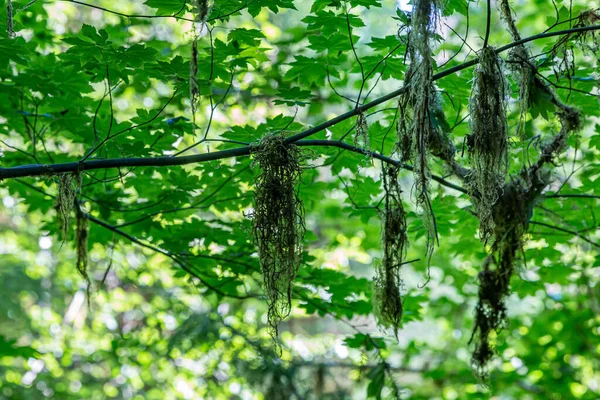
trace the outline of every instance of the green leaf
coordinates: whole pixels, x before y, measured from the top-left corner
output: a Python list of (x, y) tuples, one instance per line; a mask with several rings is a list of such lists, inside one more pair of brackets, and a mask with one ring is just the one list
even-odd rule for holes
[(285, 9), (296, 9), (293, 0), (256, 0), (248, 3), (248, 12), (252, 17), (256, 17), (259, 14), (263, 7), (268, 7), (268, 9), (274, 13), (278, 13), (280, 10), (280, 8)]
[(375, 8), (381, 7), (381, 0), (349, 0), (350, 5), (353, 7), (362, 6), (368, 9), (370, 9), (370, 7), (377, 7)]
[[(289, 64), (291, 67), (287, 72), (284, 77), (285, 80), (292, 80), (298, 82), (298, 84), (310, 86), (314, 84), (321, 85), (325, 83), (326, 78), (328, 71), (327, 64), (323, 64), (322, 60), (310, 58), (308, 57), (297, 55), (294, 61)], [(329, 73), (333, 76), (339, 76), (336, 70), (329, 70)]]
[(369, 372), (368, 377), (371, 380), (367, 388), (367, 396), (370, 398), (375, 398), (380, 399), (381, 395), (385, 382), (385, 366), (382, 362), (374, 368)]
[(228, 37), (228, 41), (236, 41), (242, 44), (245, 44), (249, 46), (256, 47), (260, 46), (260, 39), (265, 38), (264, 34), (261, 31), (254, 29), (237, 28), (229, 32)]
[(185, 11), (186, 1), (182, 0), (146, 0), (145, 4), (149, 7), (156, 9), (158, 15), (171, 15), (181, 13), (184, 9)]
[(309, 104), (310, 100), (314, 97), (311, 92), (312, 91), (302, 90), (298, 87), (292, 87), (278, 92), (277, 95), (280, 98), (273, 101), (275, 105), (282, 105), (282, 104), (290, 106), (299, 105), (301, 106)]
[(16, 346), (16, 340), (7, 340), (4, 336), (0, 335), (0, 359), (7, 357), (22, 357), (26, 359), (31, 358), (37, 358), (41, 355), (36, 350), (31, 347), (27, 346)]

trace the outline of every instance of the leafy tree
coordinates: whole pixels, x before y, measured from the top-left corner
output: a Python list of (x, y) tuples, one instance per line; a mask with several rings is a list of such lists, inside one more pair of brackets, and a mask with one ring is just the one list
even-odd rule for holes
[(600, 397), (599, 230), (596, 213), (600, 197), (598, 70), (600, 12), (586, 1), (567, 1), (365, 0), (148, 0), (144, 2), (7, 0), (0, 22), (0, 190), (5, 208), (0, 213), (0, 272), (4, 296), (0, 309), (0, 398), (125, 398), (148, 399), (179, 398), (420, 398), (594, 399)]

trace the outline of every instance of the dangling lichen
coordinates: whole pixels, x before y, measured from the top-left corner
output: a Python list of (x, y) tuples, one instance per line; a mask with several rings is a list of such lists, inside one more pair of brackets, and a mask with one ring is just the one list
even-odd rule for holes
[(195, 134), (196, 124), (196, 110), (197, 104), (199, 97), (200, 92), (197, 78), (198, 72), (198, 40), (195, 36), (192, 42), (190, 65), (190, 78), (189, 82), (190, 88), (190, 100), (192, 117), (192, 121), (194, 132)]
[(511, 180), (504, 188), (501, 195), (493, 208), (494, 226), (491, 253), (484, 262), (483, 269), (479, 276), (479, 300), (475, 310), (475, 322), (470, 344), (474, 339), (476, 344), (472, 357), (473, 366), (482, 378), (486, 377), (488, 363), (494, 355), (497, 335), (506, 325), (506, 297), (510, 292), (510, 280), (515, 271), (516, 256), (523, 245), (523, 237), (527, 230), (536, 203), (550, 181), (550, 175), (543, 168), (545, 164), (551, 163), (556, 155), (564, 149), (569, 134), (581, 128), (580, 112), (556, 100), (557, 116), (561, 124), (561, 129), (550, 141), (540, 146), (540, 156), (537, 162), (528, 168), (523, 168), (519, 177)]
[(89, 222), (86, 214), (84, 214), (77, 203), (76, 198), (82, 184), (82, 176), (81, 172), (64, 174), (59, 176), (58, 193), (56, 197), (55, 208), (57, 212), (58, 220), (63, 239), (63, 243), (67, 240), (70, 221), (71, 210), (75, 212), (76, 222), (75, 237), (76, 259), (76, 267), (80, 275), (86, 280), (89, 291), (90, 281), (87, 273), (88, 257), (88, 240)]
[(492, 254), (487, 257), (483, 265), (483, 270), (479, 274), (479, 300), (475, 310), (475, 323), (473, 332), (470, 342), (476, 339), (476, 346), (472, 356), (473, 365), (480, 376), (485, 378), (488, 361), (494, 356), (495, 337), (506, 325), (506, 310), (505, 299), (510, 291), (510, 281), (515, 269), (515, 259), (517, 252), (522, 247), (522, 238), (527, 229), (529, 214), (530, 199), (528, 191), (522, 184), (520, 180), (516, 179), (506, 186), (502, 195), (494, 207), (494, 215), (497, 221), (494, 227), (494, 234), (495, 240), (492, 246)]
[[(561, 125), (560, 131), (548, 141), (542, 142), (539, 150), (540, 156), (537, 162), (527, 171), (528, 179), (536, 180), (543, 166), (547, 163), (551, 163), (553, 159), (566, 145), (569, 135), (580, 130), (582, 126), (581, 114), (578, 110), (563, 103), (557, 98), (550, 88), (545, 88), (553, 97), (554, 102), (557, 109), (556, 115)], [(521, 175), (526, 174), (523, 171)]]
[(198, 42), (201, 32), (203, 29), (210, 11), (210, 6), (208, 0), (195, 0), (191, 3), (193, 4), (192, 11), (195, 17), (193, 22), (192, 37), (192, 44), (190, 62), (190, 98), (193, 128), (195, 134), (196, 124), (196, 117), (197, 105), (200, 95), (198, 80)]
[[(521, 44), (515, 47), (510, 51), (509, 58), (509, 67), (518, 75), (519, 98), (519, 121), (517, 128), (516, 136), (520, 138), (523, 147), (525, 143), (525, 124), (530, 102), (530, 98), (534, 77), (535, 68), (529, 60), (530, 56), (525, 46)], [(500, 14), (506, 25), (511, 36), (514, 41), (519, 41), (521, 37), (517, 29), (508, 0), (501, 0), (499, 3)]]
[[(532, 101), (532, 92), (534, 87), (535, 81), (536, 66), (530, 60), (530, 54), (525, 45), (521, 44), (512, 49), (509, 54), (508, 60), (508, 64), (512, 72), (515, 74), (519, 92), (518, 97), (518, 102), (519, 118), (515, 136), (519, 138), (523, 154), (522, 159), (523, 164), (528, 163), (526, 128), (527, 115)], [(514, 42), (521, 40), (521, 36), (516, 26), (508, 0), (500, 0), (499, 4), (500, 14), (505, 23)]]
[(400, 274), (408, 245), (406, 215), (401, 198), (401, 191), (398, 179), (398, 166), (392, 166), (383, 171), (382, 178), (385, 193), (384, 204), (385, 208), (382, 213), (381, 239), (383, 250), (383, 256), (377, 267), (374, 283), (374, 304), (375, 312), (383, 326), (392, 326), (396, 337), (403, 313), (403, 303), (401, 292), (403, 282)]
[[(600, 36), (596, 30), (591, 30), (586, 32), (582, 32), (578, 39), (578, 41), (582, 46), (585, 52), (590, 55), (598, 58), (598, 52), (600, 49)], [(582, 12), (578, 18), (578, 21), (575, 27), (580, 27), (596, 25), (600, 22), (600, 9), (595, 9)]]
[(76, 175), (68, 173), (59, 175), (58, 188), (58, 192), (56, 198), (54, 207), (57, 213), (58, 220), (63, 242), (67, 240), (70, 221), (70, 216), (71, 212), (74, 208), (76, 195), (78, 188), (78, 183), (79, 179)]
[(405, 92), (399, 98), (399, 117), (397, 123), (397, 130), (398, 140), (397, 145), (402, 161), (409, 161), (415, 153), (424, 152), (426, 148), (427, 140), (430, 127), (428, 116), (431, 101), (433, 64), (431, 47), (437, 19), (437, 2), (432, 0), (415, 0), (411, 22), (411, 30), (409, 35), (408, 56), (410, 63), (404, 79)]
[[(523, 246), (523, 236), (526, 232), (536, 203), (551, 179), (544, 166), (553, 162), (553, 158), (564, 149), (569, 135), (581, 128), (580, 113), (560, 100), (549, 86), (535, 75), (535, 67), (529, 61), (529, 54), (523, 45), (516, 47), (511, 55), (511, 59), (515, 64), (520, 75), (520, 135), (524, 134), (522, 130), (531, 92), (531, 88), (534, 84), (536, 89), (544, 92), (556, 107), (556, 114), (561, 126), (561, 130), (548, 141), (541, 144), (538, 161), (529, 167), (523, 166), (519, 177), (512, 179), (502, 190), (491, 211), (494, 224), (488, 228), (492, 230), (494, 240), (491, 246), (491, 253), (485, 260), (480, 277), (479, 300), (475, 312), (475, 323), (471, 340), (477, 341), (472, 357), (473, 366), (483, 379), (486, 375), (488, 363), (493, 356), (498, 334), (507, 324), (505, 298), (510, 292), (510, 280), (515, 270), (516, 254)], [(520, 38), (507, 0), (501, 0), (500, 7), (502, 15), (514, 40), (518, 42)], [(475, 198), (484, 194), (476, 193)]]
[(469, 154), (471, 158), (473, 169), (470, 185), (471, 192), (478, 194), (474, 198), (474, 204), (480, 223), (479, 233), (482, 241), (487, 242), (493, 233), (495, 222), (492, 215), (492, 208), (502, 193), (508, 168), (508, 159), (506, 111), (506, 85), (500, 60), (492, 47), (486, 47), (480, 52), (478, 65), (475, 69), (474, 78), (470, 102), (470, 123), (471, 133), (469, 143)]
[(367, 120), (363, 113), (360, 113), (358, 116), (357, 121), (355, 126), (354, 145), (362, 151), (367, 157), (362, 160), (361, 164), (365, 166), (372, 161), (371, 151), (370, 150), (370, 140), (368, 130), (369, 130)]
[(13, 13), (13, 9), (12, 2), (11, 0), (7, 0), (6, 2), (7, 18), (7, 32), (8, 38), (14, 38), (16, 35), (14, 30)]
[(258, 249), (258, 254), (264, 278), (266, 295), (269, 304), (268, 317), (273, 336), (277, 336), (277, 326), (291, 311), (292, 284), (302, 260), (302, 241), (305, 233), (303, 205), (298, 193), (298, 185), (302, 170), (300, 150), (294, 145), (285, 143), (283, 134), (272, 134), (264, 137), (252, 150), (255, 159), (254, 164), (261, 168), (261, 172), (256, 181), (254, 211), (252, 229), (253, 239)]
[(76, 267), (81, 276), (86, 280), (88, 287), (89, 292), (90, 280), (87, 272), (88, 262), (88, 248), (89, 226), (89, 220), (86, 214), (78, 208), (76, 211), (76, 231), (75, 235), (77, 260), (76, 261)]
[(196, 22), (198, 22), (201, 24), (205, 24), (209, 13), (211, 8), (208, 0), (197, 0), (197, 4), (196, 6), (197, 10), (196, 17)]
[(431, 257), (437, 234), (435, 219), (429, 198), (428, 187), (431, 175), (427, 161), (428, 146), (432, 136), (432, 129), (430, 111), (434, 103), (433, 97), (434, 93), (432, 85), (433, 65), (432, 53), (431, 49), (435, 34), (435, 27), (438, 19), (439, 7), (437, 0), (415, 0), (414, 4), (409, 37), (408, 54), (410, 62), (404, 82), (406, 90), (399, 98), (398, 106), (399, 116), (397, 123), (397, 150), (402, 161), (407, 162), (412, 160), (413, 164), (415, 183), (415, 195), (417, 207), (425, 214), (423, 219), (427, 234), (427, 240), (426, 244), (428, 259)]
[(519, 92), (518, 104), (519, 110), (519, 121), (516, 130), (516, 135), (520, 140), (521, 145), (525, 150), (526, 146), (526, 136), (525, 127), (527, 119), (527, 115), (531, 102), (531, 96), (534, 80), (534, 73), (535, 69), (529, 60), (529, 54), (524, 46), (517, 46), (509, 53), (509, 59), (511, 62), (513, 72), (517, 73)]
[(357, 118), (356, 127), (355, 126), (354, 145), (367, 151), (370, 149), (370, 142), (368, 132), (368, 125), (367, 120), (363, 113), (360, 113)]

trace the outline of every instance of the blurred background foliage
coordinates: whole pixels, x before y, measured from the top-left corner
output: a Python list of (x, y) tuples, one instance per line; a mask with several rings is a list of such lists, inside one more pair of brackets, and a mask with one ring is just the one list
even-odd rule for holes
[[(380, 255), (378, 206), (382, 196), (379, 161), (334, 147), (303, 148), (307, 161), (299, 190), (306, 209), (305, 255), (294, 289), (292, 315), (280, 326), (281, 356), (267, 332), (266, 305), (258, 262), (249, 235), (256, 170), (247, 156), (182, 166), (96, 170), (85, 173), (79, 201), (91, 217), (89, 248), (90, 289), (77, 272), (72, 237), (61, 240), (54, 207), (58, 178), (52, 175), (4, 180), (1, 187), (0, 234), (0, 398), (11, 399), (176, 399), (359, 399), (367, 397), (425, 399), (596, 399), (600, 397), (600, 270), (597, 215), (600, 192), (597, 54), (575, 43), (564, 46), (565, 56), (549, 53), (562, 37), (552, 37), (529, 44), (542, 74), (555, 86), (560, 98), (582, 110), (587, 125), (580, 135), (570, 137), (569, 149), (555, 165), (555, 184), (532, 212), (532, 222), (508, 303), (510, 323), (497, 339), (497, 352), (487, 382), (480, 381), (470, 368), (473, 309), (477, 300), (477, 277), (487, 250), (476, 235), (478, 225), (467, 195), (433, 182), (431, 189), (440, 238), (428, 272), (422, 221), (409, 202), (409, 260), (419, 260), (404, 267), (405, 321), (397, 339), (372, 317), (371, 291), (372, 265)], [(359, 91), (367, 102), (398, 88), (404, 78), (406, 29), (411, 3), (386, 0), (215, 0), (206, 25), (197, 27), (200, 98), (193, 127), (189, 95), (189, 62), (194, 31), (191, 5), (181, 0), (111, 1), (11, 1), (16, 39), (8, 38), (5, 7), (0, 20), (0, 150), (2, 167), (75, 161), (100, 144), (90, 159), (198, 154), (238, 147), (280, 130), (294, 134), (353, 108)], [(435, 55), (440, 71), (475, 58), (485, 31), (485, 1), (445, 0)], [(512, 1), (521, 36), (572, 27), (578, 16), (599, 6), (587, 1)], [(467, 115), (472, 68), (436, 81), (455, 145), (460, 150), (469, 131)], [(389, 155), (394, 145), (395, 102), (381, 104), (368, 115), (370, 148)], [(557, 127), (545, 99), (535, 99), (526, 128), (527, 141), (544, 141)], [(315, 135), (310, 139), (350, 139), (357, 118), (349, 119)], [(497, 47), (512, 41), (494, 8), (490, 43)], [(508, 124), (514, 132), (518, 119), (516, 82)], [(519, 148), (513, 146), (513, 173), (523, 166)], [(404, 171), (401, 178), (408, 200), (413, 176)], [(443, 163), (435, 161), (432, 172), (445, 175)], [(567, 74), (560, 63), (575, 61)]]

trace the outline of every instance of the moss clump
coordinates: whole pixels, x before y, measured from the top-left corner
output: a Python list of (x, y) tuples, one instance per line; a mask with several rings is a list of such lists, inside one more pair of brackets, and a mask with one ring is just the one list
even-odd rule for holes
[(292, 284), (302, 260), (302, 242), (305, 231), (303, 205), (298, 193), (298, 185), (302, 171), (300, 150), (294, 145), (285, 143), (283, 135), (276, 134), (264, 137), (259, 144), (253, 147), (254, 163), (262, 169), (256, 181), (254, 211), (252, 229), (253, 239), (258, 249), (258, 254), (263, 274), (267, 299), (269, 304), (268, 319), (273, 335), (277, 336), (277, 326), (291, 311)]
[(479, 275), (479, 300), (475, 310), (475, 323), (470, 343), (475, 339), (476, 345), (472, 357), (472, 364), (481, 377), (486, 377), (487, 365), (494, 355), (495, 342), (497, 335), (506, 325), (506, 311), (505, 298), (510, 292), (510, 280), (515, 271), (516, 256), (523, 245), (523, 236), (527, 231), (534, 208), (544, 189), (551, 182), (551, 177), (544, 165), (553, 162), (554, 157), (565, 148), (568, 135), (581, 128), (580, 112), (556, 100), (557, 116), (561, 124), (561, 129), (552, 139), (540, 146), (540, 156), (537, 162), (521, 171), (520, 176), (512, 179), (503, 189), (502, 193), (492, 210), (495, 223), (493, 233), (494, 240), (491, 247), (491, 253), (484, 262), (482, 271)]
[(493, 209), (494, 216), (497, 222), (494, 227), (494, 234), (495, 240), (491, 248), (492, 254), (487, 257), (483, 265), (483, 269), (479, 274), (479, 300), (475, 310), (475, 323), (473, 332), (470, 342), (476, 339), (476, 345), (472, 357), (473, 364), (480, 376), (485, 377), (487, 364), (494, 354), (495, 343), (493, 338), (503, 329), (506, 323), (506, 311), (505, 298), (510, 292), (510, 280), (515, 270), (515, 260), (517, 252), (522, 247), (522, 238), (527, 229), (531, 205), (534, 197), (531, 191), (523, 185), (520, 179), (515, 179), (508, 184)]
[(194, 17), (192, 35), (192, 43), (190, 59), (190, 75), (189, 79), (190, 93), (190, 99), (193, 129), (195, 134), (196, 124), (196, 114), (198, 101), (200, 97), (200, 93), (198, 79), (198, 42), (201, 33), (206, 23), (207, 18), (210, 11), (210, 6), (208, 0), (192, 0), (192, 10)]
[(516, 131), (516, 136), (519, 138), (524, 150), (526, 148), (525, 144), (526, 140), (525, 124), (526, 124), (528, 111), (531, 104), (531, 95), (533, 90), (535, 69), (533, 65), (529, 61), (529, 54), (524, 46), (516, 46), (510, 53), (509, 57), (513, 72), (517, 75), (519, 91), (518, 105), (519, 109), (519, 120)]
[[(511, 50), (509, 54), (509, 65), (512, 72), (516, 74), (519, 90), (519, 121), (516, 131), (516, 136), (520, 138), (525, 153), (525, 125), (527, 117), (527, 113), (531, 102), (532, 89), (535, 81), (536, 66), (530, 62), (530, 55), (527, 49), (524, 45), (518, 45)], [(508, 0), (500, 0), (498, 4), (501, 16), (504, 21), (511, 36), (514, 41), (519, 41), (521, 36), (516, 27), (516, 24)]]
[(434, 129), (431, 122), (430, 110), (435, 106), (435, 96), (432, 84), (433, 69), (432, 48), (439, 12), (439, 3), (435, 0), (416, 0), (414, 4), (409, 37), (408, 54), (410, 62), (404, 81), (405, 91), (398, 101), (399, 117), (397, 121), (397, 151), (404, 162), (413, 161), (415, 185), (415, 197), (416, 205), (424, 215), (424, 223), (427, 233), (426, 251), (429, 259), (432, 254), (437, 232), (434, 214), (431, 206), (428, 188), (431, 176), (427, 159), (428, 148)]
[(196, 3), (195, 8), (196, 6), (196, 17), (195, 21), (200, 23), (202, 24), (206, 23), (207, 18), (211, 8), (208, 0), (196, 0), (195, 3)]
[(190, 75), (189, 80), (190, 92), (189, 96), (190, 100), (193, 130), (195, 134), (196, 126), (196, 115), (197, 105), (200, 95), (199, 86), (197, 77), (198, 73), (198, 39), (196, 35), (192, 41), (191, 55), (190, 62)]
[(381, 241), (383, 250), (383, 257), (377, 266), (374, 284), (374, 304), (375, 312), (383, 326), (392, 326), (396, 337), (403, 313), (403, 301), (401, 295), (402, 285), (401, 270), (408, 245), (406, 215), (401, 198), (401, 191), (398, 179), (398, 166), (392, 166), (383, 171), (382, 177), (385, 193), (384, 204), (385, 208), (382, 213)]
[(432, 103), (432, 86), (433, 64), (431, 46), (432, 39), (435, 32), (435, 24), (437, 20), (437, 2), (430, 0), (415, 0), (409, 35), (408, 55), (410, 62), (404, 81), (405, 92), (399, 98), (399, 117), (397, 123), (397, 148), (402, 161), (410, 161), (415, 153), (425, 153), (428, 135), (430, 128), (429, 113)]
[(82, 182), (82, 173), (59, 174), (58, 193), (56, 197), (55, 208), (57, 212), (58, 220), (63, 238), (63, 243), (67, 239), (70, 222), (70, 214), (74, 210), (76, 219), (75, 237), (76, 257), (76, 267), (80, 275), (85, 279), (89, 292), (90, 280), (87, 272), (88, 262), (88, 249), (89, 221), (87, 216), (81, 209), (76, 199), (77, 194), (80, 190)]
[(79, 185), (80, 178), (74, 174), (68, 173), (59, 175), (58, 180), (58, 192), (56, 198), (54, 207), (57, 213), (58, 222), (63, 242), (67, 240), (70, 221), (70, 215), (75, 205), (75, 200)]
[(88, 295), (89, 293), (90, 281), (89, 276), (87, 271), (88, 267), (88, 249), (89, 227), (89, 220), (86, 214), (78, 208), (76, 211), (76, 229), (75, 233), (76, 251), (77, 260), (76, 261), (76, 267), (79, 273), (86, 281), (88, 288)]
[(370, 141), (368, 133), (368, 125), (367, 120), (364, 114), (360, 113), (357, 118), (356, 127), (355, 125), (354, 145), (357, 147), (365, 150), (365, 152), (368, 152), (370, 148)]
[(6, 4), (7, 18), (7, 34), (8, 38), (14, 38), (16, 35), (14, 30), (13, 9), (12, 2), (11, 0), (7, 0)]
[(473, 167), (470, 183), (471, 192), (477, 194), (474, 198), (474, 204), (480, 223), (479, 233), (482, 241), (487, 242), (494, 232), (495, 222), (492, 213), (493, 207), (502, 193), (508, 168), (508, 135), (506, 117), (506, 84), (501, 65), (501, 61), (492, 47), (487, 47), (481, 50), (479, 57), (479, 63), (474, 72), (474, 79), (470, 102), (470, 123), (471, 133), (469, 143), (469, 154)]

